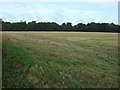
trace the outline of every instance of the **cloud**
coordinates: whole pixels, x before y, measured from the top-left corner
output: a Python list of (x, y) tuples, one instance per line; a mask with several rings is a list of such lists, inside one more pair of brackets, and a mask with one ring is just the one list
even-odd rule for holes
[(14, 21), (18, 19), (13, 15), (11, 13), (5, 12), (0, 12), (0, 18), (2, 18), (3, 20), (7, 20)]
[[(23, 20), (30, 21), (34, 20), (39, 21), (49, 22), (53, 21), (59, 23), (67, 22), (69, 21), (73, 23), (80, 22), (96, 21), (96, 20), (101, 22), (101, 21), (105, 20), (109, 22), (117, 20), (115, 17), (118, 17), (116, 16), (117, 14), (117, 3), (107, 3), (103, 2), (99, 3), (91, 3), (73, 2), (39, 2), (7, 2), (1, 3), (0, 1), (0, 16), (6, 20), (11, 21), (18, 21)], [(3, 8), (1, 6), (2, 4)], [(111, 19), (110, 17), (111, 15)], [(105, 17), (106, 16), (108, 17)]]
[(24, 20), (28, 20), (33, 19), (33, 16), (32, 15), (28, 13), (23, 13), (25, 14), (20, 14), (19, 17), (20, 18)]
[(26, 7), (26, 4), (23, 2), (12, 2), (8, 4), (14, 4), (13, 8), (15, 6), (19, 7), (17, 6)]
[(64, 14), (64, 10), (59, 9), (57, 10), (53, 13), (53, 17), (52, 18), (55, 22), (62, 23), (63, 22)]
[(66, 10), (67, 13), (72, 14), (70, 13), (81, 14), (87, 14), (85, 15), (90, 14), (100, 14), (102, 12), (95, 10)]
[(25, 14), (20, 14), (19, 17), (20, 20), (31, 21), (35, 21), (33, 20), (38, 21), (42, 21), (43, 20), (41, 16), (39, 15), (35, 15), (28, 13), (23, 13)]
[(44, 19), (42, 17), (38, 15), (37, 17), (36, 15), (36, 21), (42, 21)]
[(20, 11), (21, 10), (20, 6), (21, 7), (25, 9), (26, 8), (26, 4), (23, 2), (0, 2), (0, 11), (5, 11), (12, 10), (10, 11), (15, 10), (19, 10)]
[(84, 19), (79, 18), (78, 21), (80, 23), (85, 23)]

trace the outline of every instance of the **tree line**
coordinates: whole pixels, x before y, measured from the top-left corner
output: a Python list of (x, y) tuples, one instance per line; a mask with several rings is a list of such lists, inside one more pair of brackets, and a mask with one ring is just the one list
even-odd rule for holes
[(92, 22), (87, 24), (79, 23), (76, 25), (72, 26), (72, 23), (68, 22), (66, 23), (62, 23), (62, 25), (60, 25), (55, 22), (39, 22), (37, 23), (36, 21), (32, 21), (27, 23), (26, 21), (22, 22), (24, 21), (16, 22), (11, 22), (13, 23), (9, 22), (6, 22), (2, 21), (2, 30), (5, 31), (69, 31), (84, 32), (119, 32), (120, 30), (120, 25), (117, 25), (113, 23), (98, 23)]

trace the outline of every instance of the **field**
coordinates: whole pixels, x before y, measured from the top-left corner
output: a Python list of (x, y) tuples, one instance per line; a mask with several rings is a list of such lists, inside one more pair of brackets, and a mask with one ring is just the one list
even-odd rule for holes
[(3, 57), (2, 61), (3, 67), (3, 88), (12, 88), (10, 87), (19, 88), (117, 88), (118, 86), (118, 80), (117, 82), (118, 76), (118, 33), (107, 33), (85, 32), (2, 32), (2, 36), (3, 44), (2, 42), (3, 52)]

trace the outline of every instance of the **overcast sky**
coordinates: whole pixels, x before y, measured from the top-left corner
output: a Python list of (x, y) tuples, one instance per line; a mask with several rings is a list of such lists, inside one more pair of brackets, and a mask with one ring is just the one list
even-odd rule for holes
[(49, 0), (45, 2), (40, 2), (36, 1), (34, 2), (30, 0), (32, 2), (25, 2), (21, 0), (21, 2), (12, 1), (12, 2), (5, 0), (3, 3), (2, 0), (0, 2), (0, 18), (1, 18), (5, 21), (10, 21), (14, 22), (22, 20), (23, 21), (32, 21), (34, 20), (38, 22), (56, 22), (59, 24), (63, 23), (64, 22), (72, 22), (73, 24), (74, 25), (78, 23), (81, 23), (98, 22), (102, 23), (103, 22), (109, 23), (114, 22), (116, 25), (118, 22), (118, 4), (117, 0), (116, 1), (111, 0), (107, 2), (104, 2), (105, 0), (101, 2), (88, 2), (85, 0), (86, 2), (72, 2), (74, 1), (66, 2), (60, 2), (50, 1), (49, 3)]

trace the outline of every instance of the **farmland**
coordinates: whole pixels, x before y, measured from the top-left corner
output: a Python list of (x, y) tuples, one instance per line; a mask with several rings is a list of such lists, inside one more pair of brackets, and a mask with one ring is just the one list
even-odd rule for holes
[(2, 63), (3, 65), (3, 80), (2, 85), (3, 83), (3, 88), (12, 88), (10, 87), (19, 88), (117, 88), (118, 86), (118, 80), (117, 82), (118, 76), (118, 33), (106, 33), (98, 32), (100, 33), (92, 32), (2, 32), (2, 37), (3, 43), (2, 41), (3, 55)]

